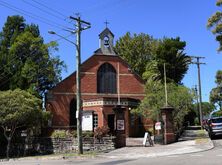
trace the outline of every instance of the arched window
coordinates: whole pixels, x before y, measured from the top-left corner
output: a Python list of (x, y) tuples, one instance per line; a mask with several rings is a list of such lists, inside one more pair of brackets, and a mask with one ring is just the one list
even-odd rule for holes
[(103, 66), (102, 64), (98, 70), (97, 75), (97, 92), (100, 93), (117, 93), (116, 72), (115, 68), (110, 64), (108, 63), (104, 63)]

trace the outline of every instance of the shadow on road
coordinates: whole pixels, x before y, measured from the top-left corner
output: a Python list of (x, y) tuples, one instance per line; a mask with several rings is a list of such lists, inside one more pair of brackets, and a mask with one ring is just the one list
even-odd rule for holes
[(102, 165), (115, 165), (127, 162), (132, 161), (133, 161), (133, 159), (129, 160), (129, 159), (125, 160), (118, 160), (106, 162), (100, 163), (97, 164)]

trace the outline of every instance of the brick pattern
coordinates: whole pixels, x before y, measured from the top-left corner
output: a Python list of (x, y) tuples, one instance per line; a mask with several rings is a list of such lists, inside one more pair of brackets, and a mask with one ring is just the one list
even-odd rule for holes
[[(122, 60), (119, 56), (115, 56), (109, 55), (110, 56), (102, 55), (96, 55), (96, 54), (92, 56), (81, 65), (81, 85), (82, 99), (87, 101), (92, 100), (103, 98), (117, 98), (117, 94), (97, 94), (97, 72), (99, 68), (103, 63), (107, 62), (111, 64), (115, 68), (117, 73), (119, 67), (120, 97), (123, 98), (129, 98), (141, 100), (143, 99), (145, 95), (144, 84), (143, 80), (136, 74), (132, 72), (130, 68), (127, 63)], [(75, 85), (76, 80), (74, 72), (51, 90), (49, 91), (50, 97), (47, 101), (47, 110), (51, 111), (53, 114), (52, 126), (57, 127), (68, 127), (70, 118), (70, 103), (75, 97), (76, 86)], [(114, 106), (106, 106), (96, 105), (98, 106), (83, 107), (83, 110), (93, 110), (98, 116), (98, 126), (100, 127), (107, 124), (107, 118), (108, 114), (114, 114), (113, 110), (112, 110)], [(139, 131), (136, 126), (139, 122), (135, 122), (135, 127), (130, 127), (130, 123), (129, 106), (126, 106), (125, 121), (126, 136), (135, 135)]]

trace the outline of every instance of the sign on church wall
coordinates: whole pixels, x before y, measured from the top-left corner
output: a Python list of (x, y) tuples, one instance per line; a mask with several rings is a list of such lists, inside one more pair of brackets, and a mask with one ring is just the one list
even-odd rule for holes
[(93, 112), (91, 111), (83, 111), (82, 120), (82, 130), (85, 131), (92, 131), (93, 129)]

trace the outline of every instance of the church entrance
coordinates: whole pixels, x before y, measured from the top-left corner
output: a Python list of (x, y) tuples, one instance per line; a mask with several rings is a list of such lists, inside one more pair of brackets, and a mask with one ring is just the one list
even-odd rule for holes
[(70, 118), (69, 119), (70, 123), (69, 123), (71, 128), (77, 129), (76, 128), (77, 123), (76, 114), (76, 99), (72, 99), (70, 103)]
[(115, 127), (115, 114), (109, 114), (108, 117), (108, 127), (110, 128), (110, 132), (112, 132), (113, 134)]

